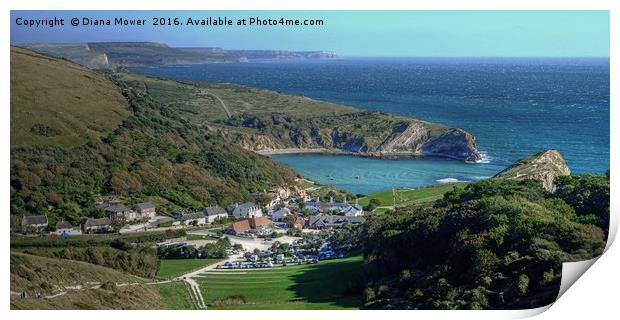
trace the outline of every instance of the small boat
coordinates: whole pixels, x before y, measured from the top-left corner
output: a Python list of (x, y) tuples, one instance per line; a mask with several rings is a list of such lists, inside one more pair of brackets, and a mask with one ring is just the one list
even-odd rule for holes
[(361, 176), (357, 175), (353, 177), (356, 179), (360, 179), (360, 177)]

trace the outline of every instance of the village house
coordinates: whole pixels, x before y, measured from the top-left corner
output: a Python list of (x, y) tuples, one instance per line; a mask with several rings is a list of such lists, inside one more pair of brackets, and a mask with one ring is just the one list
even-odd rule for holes
[(260, 216), (262, 217), (254, 217), (249, 219), (249, 223), (251, 228), (254, 229), (259, 229), (263, 230), (272, 226), (272, 221), (271, 221), (266, 217)]
[(69, 236), (78, 235), (82, 234), (82, 230), (79, 226), (75, 227), (68, 222), (68, 221), (63, 220), (56, 222), (55, 228), (56, 230), (51, 234), (56, 234), (62, 236)]
[(56, 229), (56, 233), (61, 234), (66, 233), (70, 233), (73, 226), (67, 221), (62, 220), (57, 222), (55, 227)]
[(107, 217), (112, 220), (119, 219), (124, 219), (128, 221), (136, 219), (135, 218), (135, 212), (132, 211), (125, 207), (121, 205), (113, 205), (106, 208), (105, 211)]
[(266, 205), (267, 208), (269, 209), (273, 209), (276, 205), (280, 204), (281, 200), (282, 200), (278, 194), (274, 192), (269, 192), (271, 193), (267, 193), (266, 195), (269, 200), (269, 201)]
[(112, 222), (109, 218), (101, 218), (97, 219), (93, 218), (89, 218), (82, 223), (82, 233), (105, 233), (113, 231)]
[(362, 216), (363, 214), (363, 208), (359, 205), (355, 204), (357, 205), (352, 205), (342, 209), (341, 212), (344, 213), (345, 216)]
[(306, 200), (305, 199), (307, 198), (307, 194), (306, 190), (296, 187), (295, 188), (295, 193), (298, 198)]
[(276, 222), (281, 222), (287, 216), (291, 214), (291, 210), (285, 207), (273, 212), (271, 216), (272, 220)]
[(206, 218), (203, 213), (193, 213), (191, 214), (185, 214), (180, 217), (180, 220), (186, 225), (203, 225), (207, 223)]
[(287, 227), (296, 229), (301, 230), (304, 228), (306, 221), (305, 219), (300, 217), (296, 217), (295, 221), (291, 224), (287, 224)]
[(135, 205), (134, 209), (136, 213), (136, 218), (154, 218), (156, 215), (156, 209), (155, 205), (149, 202), (145, 202), (147, 203), (139, 203)]
[(228, 213), (222, 208), (218, 206), (214, 206), (212, 207), (208, 207), (203, 210), (203, 213), (206, 218), (207, 222), (207, 223), (211, 224), (217, 220), (220, 219), (224, 219), (228, 218)]
[(23, 216), (21, 223), (21, 228), (22, 232), (35, 232), (40, 231), (48, 226), (48, 219), (46, 215), (34, 215), (30, 216)]
[(233, 216), (236, 218), (247, 218), (258, 217), (262, 216), (262, 211), (260, 207), (254, 203), (250, 202), (247, 202), (236, 206), (233, 211)]
[(290, 192), (288, 188), (280, 187), (270, 190), (277, 195), (280, 199), (288, 199), (290, 196)]
[(329, 203), (322, 203), (319, 197), (317, 197), (316, 201), (309, 201), (305, 203), (307, 209), (315, 213), (321, 211), (330, 211), (339, 212), (347, 216), (363, 216), (363, 209), (360, 205), (356, 204), (349, 204), (346, 199), (346, 196), (342, 202), (335, 202), (331, 196)]
[(361, 224), (365, 222), (365, 218), (358, 216), (347, 216), (329, 215), (319, 214), (321, 215), (311, 216), (308, 221), (308, 228), (315, 229), (330, 229), (339, 228), (349, 223), (352, 224)]
[(251, 229), (249, 222), (246, 218), (242, 220), (234, 221), (235, 222), (231, 223), (230, 232), (235, 235), (239, 235), (244, 233), (250, 231)]

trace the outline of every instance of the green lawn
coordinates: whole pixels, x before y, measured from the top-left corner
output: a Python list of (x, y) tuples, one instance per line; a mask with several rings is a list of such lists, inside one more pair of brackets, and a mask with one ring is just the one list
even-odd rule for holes
[(189, 285), (184, 282), (172, 282), (170, 283), (159, 284), (155, 285), (157, 289), (162, 301), (162, 306), (164, 309), (179, 310), (186, 310), (197, 309), (196, 304), (193, 300), (190, 291)]
[[(200, 277), (199, 282), (204, 296), (211, 309), (359, 309), (362, 304), (361, 297), (351, 293), (351, 289), (355, 288), (361, 279), (362, 257), (360, 255), (342, 259), (323, 261), (313, 265), (295, 265), (270, 269), (244, 270), (224, 270), (214, 271)], [(242, 304), (224, 305), (217, 305), (217, 301), (230, 297), (241, 297), (246, 301)]]
[(164, 278), (172, 278), (199, 269), (208, 265), (216, 263), (222, 259), (166, 259), (164, 260), (160, 260), (160, 264), (157, 275)]
[[(396, 206), (400, 205), (420, 203), (434, 201), (442, 198), (443, 194), (451, 190), (456, 186), (464, 187), (467, 183), (460, 183), (456, 184), (450, 183), (452, 184), (441, 184), (415, 189), (396, 189)], [(358, 200), (360, 205), (364, 206), (368, 205), (369, 201), (374, 198), (378, 199), (381, 203), (381, 206), (392, 206), (393, 199), (392, 190), (387, 191), (372, 193)]]

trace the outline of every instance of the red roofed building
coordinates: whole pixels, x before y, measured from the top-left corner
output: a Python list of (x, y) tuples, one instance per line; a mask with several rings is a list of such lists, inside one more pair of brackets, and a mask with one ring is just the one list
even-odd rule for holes
[(249, 222), (250, 225), (252, 229), (263, 228), (269, 227), (272, 223), (267, 217), (261, 216), (263, 217), (255, 217), (250, 219)]
[(241, 234), (250, 230), (251, 229), (249, 221), (246, 219), (242, 219), (244, 220), (239, 220), (232, 223), (231, 225), (231, 229), (234, 234)]

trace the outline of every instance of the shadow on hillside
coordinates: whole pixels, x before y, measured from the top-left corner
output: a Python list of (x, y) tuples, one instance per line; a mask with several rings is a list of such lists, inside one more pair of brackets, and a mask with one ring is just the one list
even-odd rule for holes
[(327, 303), (331, 304), (336, 308), (361, 308), (363, 305), (361, 293), (364, 287), (362, 273), (362, 263), (361, 259), (343, 259), (325, 261), (308, 267), (306, 272), (291, 276), (295, 284), (288, 288), (294, 292), (296, 297), (293, 301), (304, 301), (314, 303)]

